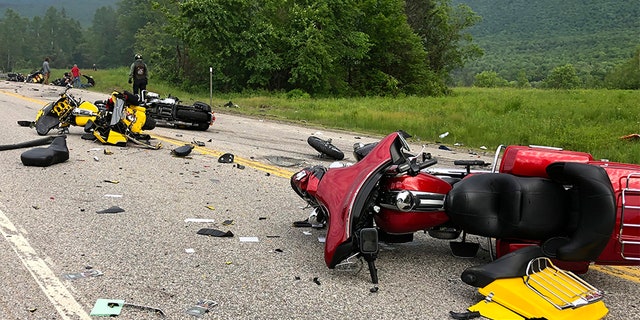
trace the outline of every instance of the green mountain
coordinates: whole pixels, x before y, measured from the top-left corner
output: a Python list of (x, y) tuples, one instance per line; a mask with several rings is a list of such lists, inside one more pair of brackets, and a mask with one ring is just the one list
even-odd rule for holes
[(453, 4), (466, 4), (476, 13), (482, 17), (482, 21), (470, 30), (474, 40), (486, 53), (481, 59), (468, 65), (462, 72), (456, 74), (456, 80), (468, 84), (475, 74), (484, 71), (494, 71), (509, 80), (515, 80), (519, 73), (524, 72), (529, 81), (539, 81), (545, 78), (553, 68), (567, 64), (572, 64), (584, 79), (596, 81), (615, 66), (630, 59), (640, 46), (640, 2), (636, 0), (496, 0), (453, 0)]
[(5, 9), (11, 9), (22, 16), (30, 19), (36, 16), (44, 16), (46, 11), (52, 6), (59, 11), (64, 10), (67, 17), (72, 18), (80, 22), (83, 27), (87, 27), (91, 25), (96, 10), (101, 7), (110, 6), (116, 9), (116, 3), (120, 0), (0, 0), (0, 12), (4, 16)]

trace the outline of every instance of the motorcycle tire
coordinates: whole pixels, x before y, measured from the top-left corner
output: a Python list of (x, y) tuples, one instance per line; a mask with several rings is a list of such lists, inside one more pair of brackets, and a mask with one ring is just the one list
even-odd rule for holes
[(344, 159), (344, 153), (328, 141), (315, 136), (309, 136), (307, 140), (308, 144), (320, 153), (334, 159), (339, 161)]
[(200, 111), (190, 110), (178, 109), (176, 112), (176, 116), (177, 120), (188, 122), (208, 122), (209, 120), (209, 114), (205, 112)]
[(195, 128), (200, 131), (204, 131), (208, 130), (208, 129), (210, 125), (208, 122), (206, 123), (198, 123), (196, 127)]
[(141, 129), (144, 130), (152, 130), (156, 127), (157, 123), (157, 122), (154, 118), (150, 117), (147, 117), (145, 122)]

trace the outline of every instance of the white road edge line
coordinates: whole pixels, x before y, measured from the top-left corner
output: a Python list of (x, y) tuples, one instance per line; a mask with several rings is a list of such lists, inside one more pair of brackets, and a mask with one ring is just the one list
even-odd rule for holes
[(91, 319), (82, 307), (48, 266), (43, 259), (39, 257), (34, 249), (30, 245), (26, 238), (20, 233), (12, 222), (8, 218), (2, 210), (0, 210), (0, 232), (5, 239), (11, 244), (15, 252), (47, 298), (51, 301), (53, 305), (63, 319)]

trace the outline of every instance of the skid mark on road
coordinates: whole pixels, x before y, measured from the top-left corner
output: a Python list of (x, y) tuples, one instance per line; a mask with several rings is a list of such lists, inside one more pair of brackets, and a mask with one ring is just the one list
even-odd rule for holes
[[(290, 178), (294, 173), (292, 171), (278, 167), (251, 160), (242, 158), (235, 156), (233, 162), (241, 165), (252, 168), (269, 173), (273, 175), (286, 178)], [(158, 140), (180, 146), (190, 143), (180, 140), (178, 140), (167, 137), (154, 134), (151, 134), (152, 137)], [(208, 155), (215, 157), (221, 156), (224, 152), (219, 151), (203, 147), (195, 146), (194, 150), (203, 154)]]
[(89, 315), (85, 312), (80, 304), (75, 299), (42, 258), (37, 255), (37, 253), (24, 236), (20, 233), (12, 222), (8, 218), (3, 211), (0, 210), (0, 233), (9, 243), (25, 267), (29, 272), (45, 295), (52, 303), (58, 312), (62, 319), (90, 319)]

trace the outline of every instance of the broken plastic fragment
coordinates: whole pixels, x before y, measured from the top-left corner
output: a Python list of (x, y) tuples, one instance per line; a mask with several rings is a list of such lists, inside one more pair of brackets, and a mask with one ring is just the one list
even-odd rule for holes
[(210, 311), (213, 307), (217, 306), (217, 302), (210, 300), (201, 300), (195, 305), (187, 309), (186, 313), (190, 315), (193, 315), (197, 317), (201, 317), (202, 316), (206, 313)]
[(125, 210), (117, 206), (112, 206), (112, 207), (100, 211), (96, 211), (96, 213), (116, 213), (125, 212)]
[(239, 237), (240, 242), (259, 242), (259, 241), (258, 237)]
[(90, 314), (92, 316), (116, 316), (120, 314), (124, 306), (125, 300), (101, 299), (97, 299), (97, 300)]
[(221, 163), (233, 163), (234, 159), (234, 155), (230, 153), (225, 153), (218, 158), (218, 162)]
[(117, 184), (120, 182), (117, 180), (109, 180), (105, 179), (104, 182), (112, 183), (113, 184)]
[(231, 225), (235, 222), (232, 220), (224, 220), (222, 223), (222, 225), (226, 226)]
[(211, 206), (207, 206), (205, 207), (211, 210), (215, 210), (215, 207)]
[(213, 223), (214, 221), (214, 219), (196, 218), (188, 218), (183, 221), (185, 222), (189, 222), (206, 223)]
[(197, 234), (218, 237), (233, 237), (233, 233), (230, 231), (225, 232), (216, 229), (202, 228), (197, 233)]

